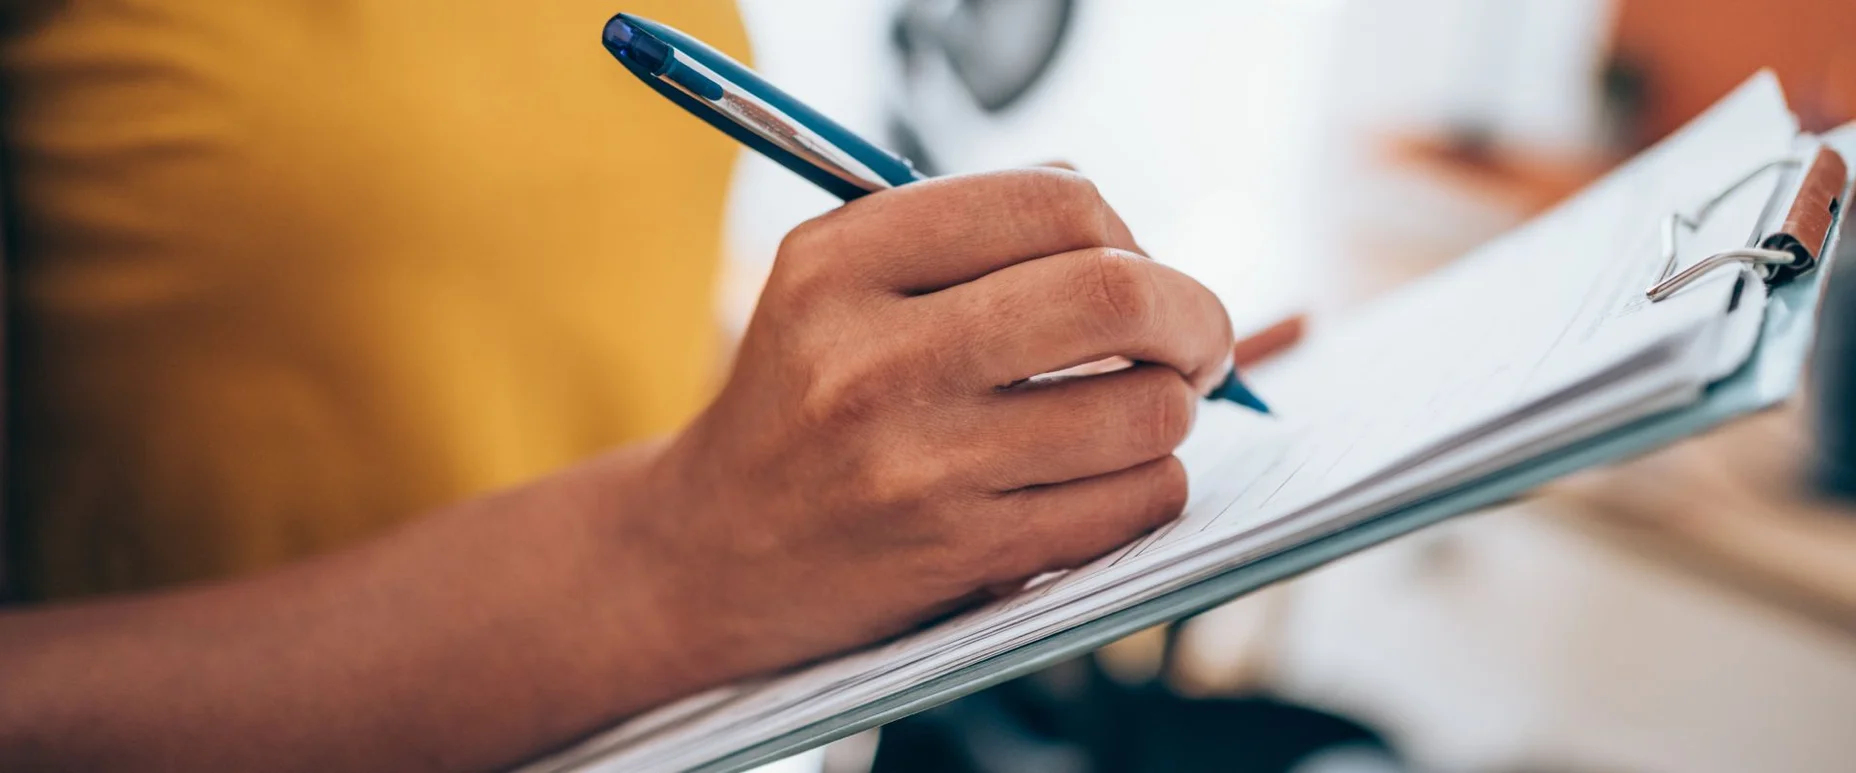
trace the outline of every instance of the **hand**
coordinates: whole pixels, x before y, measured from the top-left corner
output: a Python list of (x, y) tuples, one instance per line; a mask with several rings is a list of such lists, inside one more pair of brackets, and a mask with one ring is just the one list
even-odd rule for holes
[[(1198, 398), (1218, 383), (1234, 342), (1227, 316), (1214, 295), (1196, 282), (1141, 255), (1127, 228), (1086, 179), (1064, 170), (1022, 170), (920, 183), (860, 200), (796, 229), (784, 243), (729, 382), (711, 407), (665, 449), (652, 469), (651, 523), (637, 526), (633, 541), (657, 570), (670, 629), (690, 667), (720, 679), (791, 665), (878, 640), (970, 602), (986, 588), (1085, 563), (1177, 516), (1186, 498), (1186, 474), (1172, 454), (1191, 426)], [(1029, 377), (1119, 354), (1142, 364), (1113, 374), (1007, 388)]]

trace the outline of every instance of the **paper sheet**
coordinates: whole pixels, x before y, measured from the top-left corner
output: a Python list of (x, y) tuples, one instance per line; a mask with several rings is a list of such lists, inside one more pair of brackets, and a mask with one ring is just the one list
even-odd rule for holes
[[(670, 770), (695, 766), (1138, 602), (1512, 460), (1695, 398), (1717, 371), (1733, 272), (1722, 272), (1659, 304), (1642, 299), (1660, 267), (1660, 220), (1673, 210), (1689, 210), (1748, 171), (1788, 151), (1798, 131), (1774, 79), (1762, 75), (1690, 127), (1567, 204), (1318, 336), (1292, 357), (1252, 376), (1284, 418), (1275, 420), (1209, 407), (1183, 452), (1194, 490), (1180, 521), (1098, 562), (923, 632), (793, 674), (704, 696), (635, 721), (531, 769)], [(1749, 241), (1774, 186), (1768, 182), (1724, 203), (1708, 227), (1684, 240), (1683, 262)]]

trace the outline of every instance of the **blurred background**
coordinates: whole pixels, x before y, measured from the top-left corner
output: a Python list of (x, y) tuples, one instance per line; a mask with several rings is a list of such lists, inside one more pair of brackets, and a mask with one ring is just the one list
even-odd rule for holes
[[(431, 508), (527, 480), (618, 444), (673, 431), (708, 400), (722, 352), (709, 322), (742, 331), (783, 234), (838, 202), (775, 164), (737, 150), (632, 82), (592, 41), (593, 25), (622, 9), (674, 22), (732, 52), (751, 42), (755, 67), (808, 103), (942, 175), (1064, 160), (1093, 177), (1152, 255), (1197, 277), (1221, 296), (1241, 332), (1307, 313), (1313, 331), (1538, 214), (1683, 123), (1763, 67), (1778, 72), (1806, 129), (1825, 130), (1856, 118), (1856, 3), (1851, 0), (706, 0), (468, 0), (443, 11), (394, 0), (302, 2), (0, 1), (0, 149), (7, 234), (7, 481), (0, 601), (80, 598), (254, 571), (354, 542)], [(1266, 773), (1852, 773), (1856, 758), (1856, 259), (1831, 276), (1810, 394), (1791, 405), (1621, 467), (1587, 474), (1523, 501), (1418, 533), (1183, 622), (776, 766), (792, 773), (1239, 771)]]
[[(936, 174), (1064, 160), (1093, 176), (1153, 255), (1196, 276), (1222, 296), (1241, 331), (1307, 311), (1314, 327), (1524, 221), (1687, 120), (1762, 66), (1777, 70), (1806, 128), (1824, 130), (1856, 117), (1856, 5), (1838, 0), (1141, 0), (742, 0), (759, 68), (774, 81), (859, 131), (882, 138)], [(1591, 474), (1528, 501), (1424, 532), (1239, 601), (1175, 628), (1135, 636), (1081, 663), (955, 704), (785, 765), (790, 770), (877, 770), (1717, 771), (1852, 771), (1856, 756), (1856, 513), (1838, 499), (1837, 459), (1856, 423), (1844, 410), (1848, 348), (1832, 330), (1815, 365), (1822, 384), (1815, 398), (1617, 470)], [(743, 158), (731, 200), (723, 315), (741, 327), (782, 233), (836, 202), (768, 161)]]

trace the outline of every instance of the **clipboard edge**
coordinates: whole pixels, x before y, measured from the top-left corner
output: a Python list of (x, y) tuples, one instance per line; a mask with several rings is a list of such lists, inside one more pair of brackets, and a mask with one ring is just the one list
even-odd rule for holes
[[(1525, 463), (1237, 567), (1152, 600), (1110, 614), (932, 680), (832, 718), (736, 752), (694, 769), (703, 773), (732, 773), (770, 763), (941, 705), (1084, 654), (1134, 632), (1197, 614), (1352, 554), (1459, 516), (1471, 515), (1523, 495), (1551, 481), (1588, 468), (1625, 461), (1782, 403), (1797, 393), (1814, 336), (1815, 320), (1825, 281), (1840, 252), (1856, 250), (1856, 222), (1843, 207), (1815, 269), (1773, 290), (1759, 342), (1745, 366), (1706, 389), (1701, 402), (1646, 418)], [(1850, 200), (1851, 180), (1845, 179), (1845, 201)]]

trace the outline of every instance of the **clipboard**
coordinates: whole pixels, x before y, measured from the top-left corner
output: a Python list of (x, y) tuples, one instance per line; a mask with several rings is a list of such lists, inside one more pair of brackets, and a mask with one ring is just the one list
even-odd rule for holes
[[(1712, 272), (1743, 266), (1770, 289), (1759, 339), (1748, 361), (1731, 375), (1708, 386), (1700, 402), (1645, 419), (1521, 463), (1466, 484), (1234, 568), (1149, 601), (1085, 623), (763, 743), (747, 747), (695, 770), (722, 773), (757, 767), (911, 715), (1090, 652), (1139, 631), (1190, 616), (1349, 555), (1452, 518), (1515, 499), (1548, 482), (1587, 468), (1627, 460), (1783, 402), (1797, 391), (1811, 346), (1828, 265), (1838, 258), (1856, 261), (1856, 218), (1846, 217), (1852, 191), (1850, 168), (1839, 150), (1856, 158), (1856, 131), (1846, 131), (1839, 149), (1828, 143), (1756, 169), (1692, 213), (1672, 213), (1665, 228), (1665, 264), (1659, 281), (1644, 292), (1652, 302), (1672, 296), (1697, 279)], [(1678, 271), (1674, 261), (1676, 243), (1684, 230), (1696, 228), (1726, 195), (1775, 169), (1786, 173), (1767, 210), (1781, 213), (1776, 227), (1748, 248), (1720, 253)]]

